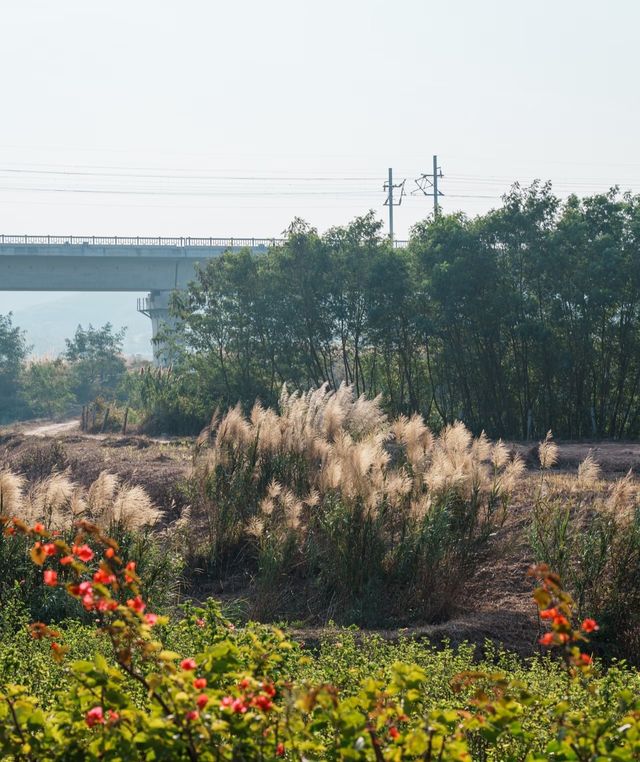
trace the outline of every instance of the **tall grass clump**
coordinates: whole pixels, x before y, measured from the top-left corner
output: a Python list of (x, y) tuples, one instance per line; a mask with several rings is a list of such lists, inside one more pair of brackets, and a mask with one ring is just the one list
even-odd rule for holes
[(539, 449), (540, 471), (534, 494), (529, 534), (531, 544), (536, 560), (551, 565), (562, 575), (575, 598), (578, 613), (592, 612), (601, 622), (604, 638), (615, 645), (620, 654), (637, 656), (640, 645), (640, 500), (639, 487), (631, 472), (613, 482), (602, 480), (599, 466), (590, 452), (578, 469), (577, 475), (555, 474), (549, 470), (557, 461), (557, 448), (549, 433)]
[[(512, 493), (524, 469), (521, 459), (510, 456), (503, 443), (491, 444), (484, 435), (476, 438), (459, 422), (434, 435), (419, 415), (388, 421), (378, 399), (357, 398), (345, 384), (333, 393), (327, 386), (305, 393), (282, 392), (278, 412), (256, 404), (247, 417), (238, 406), (222, 417), (217, 414), (199, 438), (189, 487), (190, 508), (180, 524), (191, 549), (191, 565), (221, 579), (240, 569), (252, 575), (254, 614), (264, 616), (289, 615), (343, 619), (368, 624), (394, 618), (436, 620), (449, 615), (453, 597), (483, 552), (491, 534), (505, 521)], [(305, 602), (293, 611), (293, 600)]]

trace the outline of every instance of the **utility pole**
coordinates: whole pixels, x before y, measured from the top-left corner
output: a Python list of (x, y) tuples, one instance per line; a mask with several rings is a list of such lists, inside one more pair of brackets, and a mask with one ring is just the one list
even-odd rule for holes
[(442, 171), (438, 164), (438, 160), (437, 155), (433, 155), (433, 169), (432, 173), (424, 173), (414, 181), (417, 187), (412, 193), (412, 195), (419, 192), (426, 196), (433, 196), (434, 202), (434, 218), (438, 217), (440, 212), (439, 197), (445, 195), (438, 189), (438, 179), (443, 177)]
[(389, 236), (392, 242), (394, 237), (393, 216), (393, 173), (392, 168), (388, 168), (388, 181), (387, 185), (388, 189), (388, 198), (387, 198), (389, 217)]
[[(393, 172), (392, 168), (388, 168), (388, 181), (383, 186), (383, 190), (387, 191), (387, 197), (383, 205), (389, 206), (389, 238), (393, 243), (394, 235), (393, 212), (393, 206), (400, 206), (405, 192), (404, 188), (406, 180), (394, 185), (393, 180)], [(394, 202), (393, 192), (394, 188), (400, 189), (399, 199)]]
[(437, 217), (439, 212), (438, 197), (438, 174), (437, 157), (435, 154), (433, 157), (433, 169), (434, 209), (434, 217)]

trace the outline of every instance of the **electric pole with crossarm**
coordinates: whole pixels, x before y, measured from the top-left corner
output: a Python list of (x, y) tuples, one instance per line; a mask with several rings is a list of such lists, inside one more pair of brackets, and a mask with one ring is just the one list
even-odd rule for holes
[[(383, 205), (389, 206), (389, 239), (393, 242), (394, 237), (393, 214), (393, 206), (400, 206), (405, 192), (404, 188), (406, 180), (394, 185), (393, 180), (393, 172), (392, 168), (388, 168), (388, 181), (383, 186), (383, 190), (387, 191), (387, 197)], [(398, 200), (394, 202), (393, 192), (394, 188), (400, 189), (400, 194)]]
[(437, 155), (433, 155), (433, 169), (432, 173), (423, 173), (419, 178), (414, 181), (418, 188), (411, 193), (414, 194), (420, 192), (426, 196), (433, 196), (434, 202), (434, 217), (438, 217), (440, 210), (439, 197), (445, 195), (438, 189), (438, 180), (443, 177), (442, 170), (438, 165)]

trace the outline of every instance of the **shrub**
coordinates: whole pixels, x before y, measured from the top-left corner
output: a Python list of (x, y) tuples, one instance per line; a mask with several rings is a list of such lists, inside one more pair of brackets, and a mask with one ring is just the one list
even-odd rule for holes
[(491, 533), (504, 522), (512, 491), (524, 468), (521, 459), (511, 457), (502, 443), (490, 444), (484, 435), (474, 439), (461, 423), (448, 427), (436, 438), (418, 415), (388, 423), (377, 399), (356, 398), (346, 385), (333, 394), (326, 387), (304, 394), (282, 394), (279, 413), (256, 404), (247, 419), (238, 406), (220, 419), (217, 414), (198, 440), (194, 471), (187, 489), (191, 507), (180, 524), (192, 553), (192, 566), (203, 569), (211, 576), (227, 576), (234, 566), (248, 566), (255, 575), (254, 616), (291, 615), (291, 590), (302, 585), (311, 611), (365, 624), (392, 618), (438, 620), (450, 612), (454, 595), (476, 562)]
[(640, 577), (640, 507), (638, 487), (629, 474), (609, 485), (599, 479), (599, 468), (590, 454), (579, 468), (577, 478), (567, 491), (566, 478), (558, 477), (554, 480), (548, 470), (555, 462), (557, 451), (549, 434), (541, 446), (541, 470), (535, 495), (530, 528), (530, 538), (536, 560), (546, 563), (559, 570), (576, 599), (579, 613), (592, 612), (601, 621), (604, 638), (618, 654), (637, 661), (640, 642), (640, 593), (637, 582)]
[[(167, 543), (161, 532), (151, 533), (148, 529), (159, 521), (160, 514), (142, 487), (124, 484), (113, 474), (104, 471), (87, 490), (72, 482), (65, 473), (55, 473), (30, 485), (25, 478), (6, 470), (0, 470), (0, 513), (31, 523), (38, 523), (71, 544), (76, 533), (75, 522), (82, 519), (94, 522), (116, 539), (127, 552), (129, 558), (138, 564), (139, 573), (145, 582), (149, 598), (157, 608), (167, 606), (176, 599), (182, 567), (182, 558), (174, 551), (167, 552)], [(0, 599), (5, 605), (8, 600), (16, 597), (28, 607), (32, 616), (57, 621), (70, 616), (82, 616), (82, 609), (59, 591), (42, 586), (40, 576), (29, 559), (25, 538), (0, 535)]]

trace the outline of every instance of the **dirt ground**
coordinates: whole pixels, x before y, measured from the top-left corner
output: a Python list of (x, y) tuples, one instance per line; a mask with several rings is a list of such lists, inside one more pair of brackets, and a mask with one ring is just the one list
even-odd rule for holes
[[(185, 499), (178, 485), (190, 470), (193, 441), (188, 439), (152, 439), (140, 436), (94, 435), (81, 434), (76, 422), (40, 422), (0, 428), (0, 468), (7, 466), (34, 478), (40, 469), (69, 469), (72, 479), (87, 486), (105, 469), (120, 476), (126, 482), (143, 486), (171, 522), (179, 516)], [(408, 629), (377, 630), (384, 638), (395, 639), (404, 636), (425, 637), (435, 641), (446, 639), (455, 644), (468, 641), (482, 645), (486, 639), (496, 641), (525, 656), (537, 648), (538, 626), (536, 611), (531, 598), (532, 583), (526, 574), (531, 562), (523, 531), (530, 504), (526, 484), (505, 525), (494, 537), (485, 561), (468, 582), (463, 598), (458, 603), (456, 616), (443, 624), (412, 627)], [(630, 470), (640, 471), (640, 443), (632, 442), (559, 442), (559, 461), (554, 471), (573, 472), (590, 451), (601, 467), (603, 477), (609, 481), (618, 478)], [(509, 446), (523, 455), (529, 470), (529, 485), (533, 481), (538, 465), (535, 444), (515, 442)], [(309, 643), (331, 631), (321, 627), (295, 629), (293, 633)]]
[(42, 475), (52, 466), (59, 470), (68, 469), (72, 480), (88, 487), (104, 469), (119, 476), (128, 484), (144, 486), (158, 507), (165, 511), (168, 522), (177, 517), (184, 499), (178, 486), (190, 469), (193, 442), (179, 438), (159, 439), (137, 436), (93, 435), (81, 434), (76, 420), (59, 423), (40, 422), (0, 428), (0, 468), (4, 465), (25, 474), (32, 479)]

